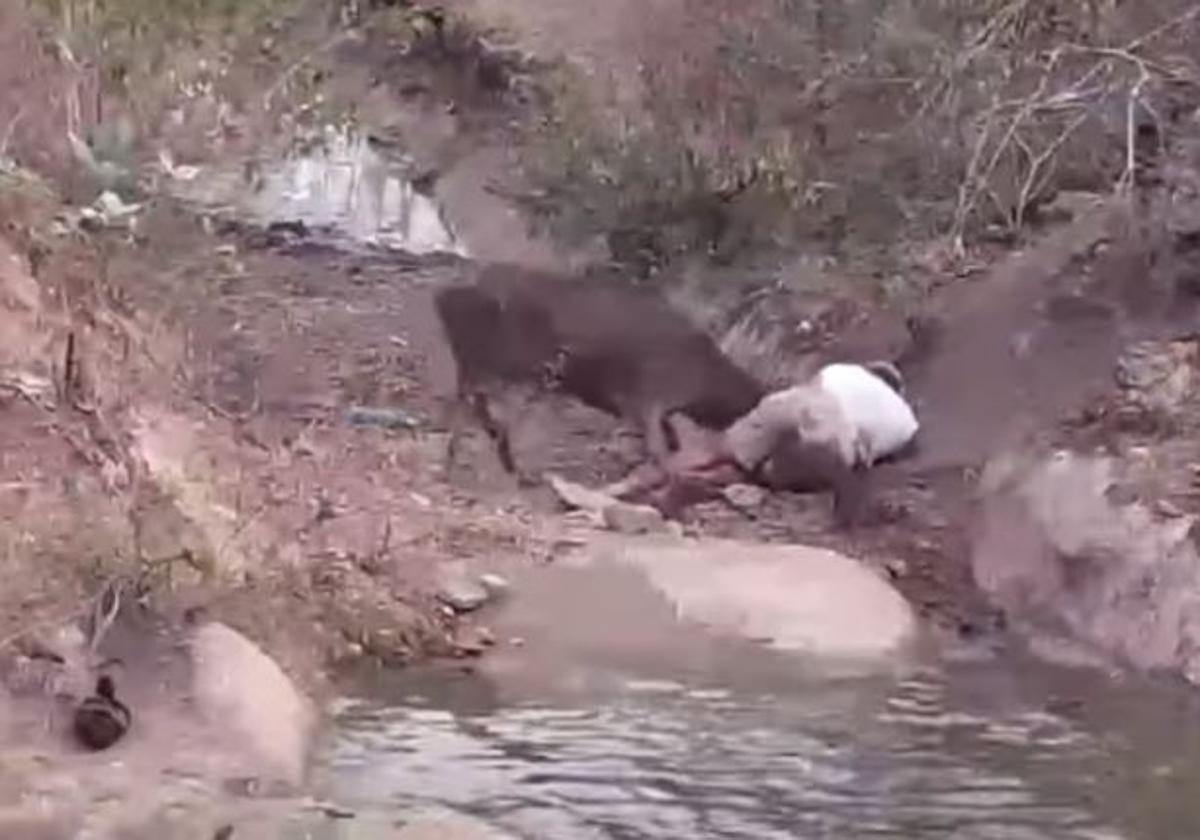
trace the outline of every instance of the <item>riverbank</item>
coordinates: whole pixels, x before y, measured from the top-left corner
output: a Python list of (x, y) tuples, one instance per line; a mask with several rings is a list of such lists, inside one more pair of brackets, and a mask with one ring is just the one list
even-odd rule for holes
[[(333, 693), (333, 674), (349, 664), (391, 668), (439, 655), (472, 669), (474, 657), (513, 642), (446, 588), (466, 581), (472, 602), (482, 587), (462, 568), (482, 559), (531, 567), (561, 559), (581, 537), (548, 488), (519, 491), (499, 472), (482, 440), (472, 441), (465, 471), (451, 478), (441, 473), (442, 411), (454, 381), (429, 303), (429, 291), (489, 259), (647, 273), (716, 334), (734, 357), (770, 380), (793, 379), (832, 357), (901, 359), (923, 427), (919, 457), (877, 470), (880, 521), (855, 535), (830, 533), (825, 497), (765, 497), (749, 519), (713, 505), (695, 510), (690, 535), (828, 547), (857, 560), (894, 584), (941, 639), (1006, 640), (1006, 626), (1067, 627), (1105, 664), (1115, 651), (1134, 664), (1190, 673), (1190, 621), (1159, 629), (1153, 662), (1140, 661), (1128, 642), (1190, 561), (1176, 554), (1146, 608), (1132, 572), (1089, 589), (1108, 547), (1056, 533), (1034, 553), (1019, 538), (1047, 525), (992, 517), (978, 474), (998, 452), (1104, 449), (1134, 469), (1119, 482), (1151, 542), (1165, 520), (1181, 546), (1200, 507), (1190, 491), (1195, 406), (1187, 332), (1193, 258), (1178, 190), (1144, 222), (1124, 195), (1073, 193), (1054, 204), (1051, 223), (1017, 249), (980, 248), (976, 265), (953, 260), (942, 239), (908, 244), (893, 269), (918, 295), (887, 296), (877, 278), (806, 252), (767, 252), (750, 264), (682, 256), (669, 268), (627, 260), (622, 239), (581, 225), (573, 239), (527, 224), (553, 196), (538, 194), (527, 156), (545, 148), (525, 130), (547, 92), (555, 60), (522, 17), (499, 42), (407, 7), (342, 19), (297, 15), (263, 23), (227, 50), (203, 40), (144, 102), (93, 89), (99, 68), (55, 49), (54, 24), (5, 9), (0, 82), (50, 106), (34, 121), (6, 103), (1, 197), (6, 223), (0, 256), (0, 561), (5, 579), (23, 582), (0, 592), (0, 656), (26, 662), (71, 624), (95, 638), (112, 606), (161, 621), (169, 638), (197, 607), (256, 641), (318, 702)], [(591, 484), (617, 477), (632, 464), (631, 448), (607, 419), (574, 406), (540, 409), (523, 434), (529, 466)], [(139, 139), (79, 152), (66, 130), (119, 125), (125, 114)], [(1133, 340), (1150, 340), (1143, 366), (1119, 388), (1112, 376)], [(1129, 608), (1112, 622), (1088, 622), (1092, 604), (1114, 586)], [(619, 46), (621, 26), (578, 47), (582, 56)], [(496, 9), (485, 2), (463, 11), (482, 31)], [(1185, 145), (1175, 153), (1177, 185), (1195, 168)]]

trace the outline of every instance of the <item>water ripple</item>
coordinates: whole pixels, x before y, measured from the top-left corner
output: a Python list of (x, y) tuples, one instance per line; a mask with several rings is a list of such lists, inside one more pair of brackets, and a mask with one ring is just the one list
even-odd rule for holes
[(1065, 721), (1038, 711), (990, 718), (944, 708), (944, 695), (939, 685), (926, 680), (900, 683), (878, 712), (866, 719), (843, 718), (841, 732), (831, 725), (830, 709), (807, 709), (795, 700), (733, 698), (729, 694), (663, 686), (635, 691), (598, 709), (522, 708), (466, 719), (405, 707), (349, 706), (343, 713), (340, 738), (328, 757), (343, 796), (433, 799), (498, 821), (529, 836), (549, 839), (585, 837), (631, 838), (942, 838), (1028, 840), (1047, 838), (1113, 838), (1120, 836), (1093, 816), (1078, 789), (1053, 784), (1055, 776), (1072, 773), (1091, 756), (1085, 739)]

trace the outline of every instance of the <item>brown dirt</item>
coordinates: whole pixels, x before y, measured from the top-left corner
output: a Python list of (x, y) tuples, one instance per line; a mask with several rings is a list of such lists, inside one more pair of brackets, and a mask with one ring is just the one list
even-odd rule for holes
[[(453, 650), (453, 627), (429, 594), (433, 569), (447, 559), (499, 554), (540, 560), (552, 556), (556, 516), (547, 489), (518, 493), (479, 438), (467, 470), (449, 480), (440, 471), (441, 413), (453, 372), (429, 303), (429, 289), (465, 270), (461, 263), (337, 252), (306, 241), (230, 228), (209, 234), (195, 217), (158, 202), (145, 214), (135, 238), (116, 233), (44, 240), (47, 207), (23, 208), (5, 233), (17, 255), (38, 258), (0, 273), (0, 374), (22, 372), (51, 385), (47, 400), (25, 386), (0, 388), (0, 510), (14, 527), (0, 528), (0, 573), (32, 583), (0, 594), (0, 642), (79, 613), (100, 584), (121, 575), (149, 585), (152, 606), (170, 613), (198, 603), (260, 641), (308, 685), (328, 662), (368, 653), (393, 663), (423, 652)], [(750, 521), (712, 504), (695, 510), (694, 527), (704, 533), (824, 544), (883, 566), (920, 610), (951, 631), (985, 631), (998, 621), (972, 582), (968, 560), (973, 472), (990, 452), (1029, 435), (1088, 442), (1093, 431), (1061, 433), (1057, 425), (1108, 391), (1116, 351), (1133, 334), (1164, 326), (1122, 279), (1120, 247), (1091, 273), (1097, 242), (1129, 239), (1120, 216), (1102, 204), (981, 276), (934, 284), (921, 314), (933, 324), (928, 343), (912, 347), (900, 313), (864, 295), (817, 296), (819, 339), (788, 346), (789, 368), (802, 369), (825, 359), (902, 355), (923, 426), (919, 456), (876, 471), (884, 517), (874, 526), (850, 535), (830, 532), (827, 498), (771, 497)], [(593, 483), (615, 479), (632, 465), (631, 448), (608, 419), (571, 404), (537, 407), (515, 441), (530, 467)], [(606, 13), (581, 45), (562, 34), (571, 16), (548, 15), (540, 44), (611, 57), (625, 31)], [(34, 69), (17, 73), (29, 93), (59, 90), (71, 81), (35, 60), (42, 41), (29, 28), (13, 45)], [(416, 432), (355, 427), (346, 414), (355, 405), (398, 407), (420, 419)], [(58, 124), (20, 122), (13, 149), (52, 148)], [(429, 156), (451, 135), (458, 155), (475, 139), (453, 120), (437, 127)], [(68, 334), (74, 334), (81, 372), (65, 392), (62, 365)]]
[[(303, 435), (376, 437), (382, 433), (346, 431), (345, 410), (352, 404), (398, 406), (423, 418), (425, 428), (406, 442), (392, 441), (392, 460), (354, 460), (354, 448), (338, 449), (338, 469), (294, 486), (317, 508), (317, 485), (360, 520), (357, 543), (334, 551), (359, 558), (373, 554), (367, 534), (384, 532), (382, 510), (405, 502), (383, 494), (393, 479), (440, 507), (506, 506), (551, 514), (555, 506), (545, 489), (518, 495), (481, 437), (468, 470), (447, 485), (436, 468), (441, 447), (440, 415), (452, 385), (452, 368), (429, 304), (429, 288), (453, 277), (466, 266), (349, 255), (303, 243), (275, 244), (231, 230), (220, 242), (206, 238), (188, 218), (164, 211), (146, 232), (152, 241), (173, 243), (159, 266), (142, 249), (119, 251), (109, 273), (123, 277), (130, 306), (161, 312), (190, 327), (188, 379), (192, 390), (225, 416), (249, 416), (240, 424), (245, 461), (271, 460), (259, 452), (285, 450)], [(823, 544), (869, 559), (886, 568), (917, 606), (943, 626), (970, 631), (989, 628), (995, 620), (970, 579), (968, 523), (973, 474), (987, 454), (1030, 429), (1044, 431), (1105, 387), (1117, 344), (1114, 329), (1100, 330), (1086, 320), (1073, 332), (1057, 324), (1037, 376), (1012, 351), (1011, 336), (1046, 328), (1045, 301), (1054, 297), (1073, 255), (1102, 235), (1103, 219), (1088, 217), (982, 280), (946, 295), (939, 342), (928, 357), (909, 366), (912, 388), (925, 426), (920, 453), (915, 459), (879, 468), (876, 478), (887, 521), (851, 536), (829, 532), (827, 501), (820, 497), (780, 497), (769, 500), (752, 523), (714, 504), (696, 510), (693, 527), (716, 534)], [(531, 467), (594, 483), (619, 477), (633, 462), (609, 419), (575, 405), (548, 404), (536, 407), (518, 432), (518, 448)], [(449, 526), (445, 518), (412, 515), (392, 531), (401, 548), (401, 578), (416, 579), (431, 555), (419, 551)], [(841, 332), (839, 346), (823, 355), (854, 355), (853, 346), (869, 346), (881, 315)], [(530, 539), (528, 526), (510, 513), (515, 543)], [(471, 546), (477, 551), (494, 549), (487, 536)], [(285, 460), (270, 467), (292, 474), (295, 464)], [(304, 517), (297, 511), (291, 527), (303, 533)], [(222, 247), (237, 254), (215, 261), (212, 255)], [(356, 486), (362, 472), (375, 474), (365, 487)], [(239, 264), (233, 277), (221, 261)], [(981, 372), (992, 387), (978, 388)], [(424, 537), (418, 520), (430, 519)]]

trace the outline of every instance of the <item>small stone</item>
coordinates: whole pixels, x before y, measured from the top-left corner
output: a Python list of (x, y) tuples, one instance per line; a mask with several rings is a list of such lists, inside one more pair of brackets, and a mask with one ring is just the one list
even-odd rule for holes
[(752, 509), (760, 507), (765, 501), (767, 497), (767, 491), (763, 488), (756, 485), (741, 483), (734, 483), (723, 488), (722, 493), (729, 503), (740, 509)]
[(346, 413), (347, 419), (352, 426), (376, 426), (388, 429), (417, 429), (420, 425), (420, 421), (413, 415), (401, 409), (393, 408), (380, 408), (364, 406), (352, 406)]
[(897, 558), (889, 561), (885, 565), (885, 569), (890, 578), (897, 579), (907, 576), (909, 569), (907, 562), (902, 559)]
[(489, 598), (488, 589), (472, 578), (462, 568), (452, 568), (443, 571), (436, 595), (439, 600), (456, 612), (461, 613), (474, 611), (485, 604)]
[(607, 506), (601, 511), (604, 524), (608, 529), (622, 534), (633, 535), (666, 532), (666, 523), (660, 511), (648, 506), (623, 503), (616, 503)]
[(496, 597), (508, 592), (510, 588), (509, 582), (503, 577), (497, 574), (491, 573), (486, 573), (479, 576), (479, 582), (491, 596)]

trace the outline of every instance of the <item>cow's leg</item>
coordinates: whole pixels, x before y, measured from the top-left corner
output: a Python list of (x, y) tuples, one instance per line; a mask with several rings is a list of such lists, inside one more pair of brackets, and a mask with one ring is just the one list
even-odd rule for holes
[(485, 393), (477, 390), (471, 397), (471, 404), (479, 423), (493, 443), (502, 468), (511, 475), (515, 475), (517, 471), (512, 452), (509, 432), (505, 424), (497, 418), (491, 409), (490, 401)]
[(455, 395), (450, 405), (447, 414), (446, 420), (448, 428), (448, 436), (443, 459), (443, 471), (448, 477), (456, 465), (460, 442), (467, 413), (469, 409), (469, 402), (466, 395), (460, 392)]

